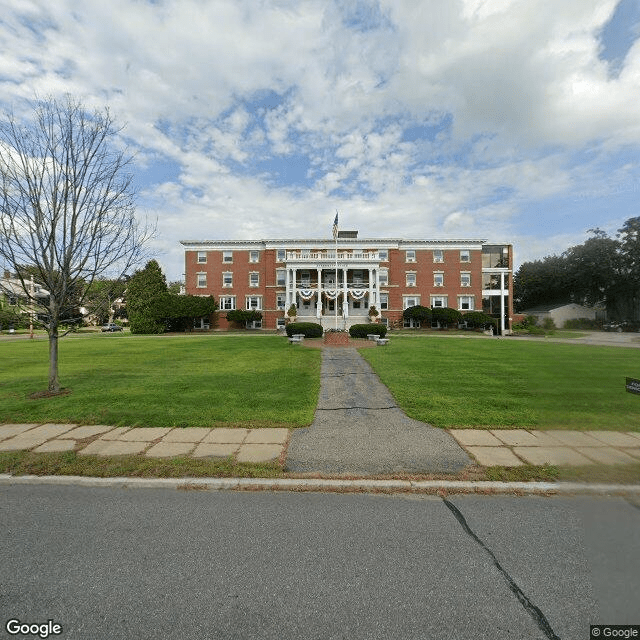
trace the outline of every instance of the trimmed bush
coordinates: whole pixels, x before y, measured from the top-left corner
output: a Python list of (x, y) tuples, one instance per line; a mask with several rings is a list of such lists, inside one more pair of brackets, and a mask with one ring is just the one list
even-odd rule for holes
[(386, 334), (388, 328), (383, 324), (373, 323), (371, 324), (356, 324), (351, 326), (349, 330), (350, 336), (354, 338), (367, 338), (368, 334), (376, 334), (383, 338)]
[(445, 327), (454, 326), (461, 320), (462, 316), (461, 312), (456, 309), (445, 307), (437, 307), (432, 309), (432, 321), (437, 321), (442, 328), (443, 324)]
[(468, 327), (477, 328), (483, 328), (489, 325), (496, 326), (496, 319), (480, 311), (470, 311), (463, 314), (462, 321), (466, 322)]
[(304, 334), (305, 338), (315, 338), (322, 337), (323, 333), (323, 329), (321, 325), (316, 323), (302, 322), (296, 322), (294, 323), (289, 323), (286, 327), (286, 332), (289, 337), (295, 334)]

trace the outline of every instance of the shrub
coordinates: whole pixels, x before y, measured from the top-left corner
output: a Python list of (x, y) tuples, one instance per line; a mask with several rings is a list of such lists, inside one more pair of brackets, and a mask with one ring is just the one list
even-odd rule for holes
[(387, 328), (384, 324), (376, 323), (370, 324), (355, 324), (350, 327), (349, 332), (350, 336), (354, 338), (367, 338), (368, 334), (376, 334), (383, 338), (386, 334)]
[(422, 323), (427, 324), (431, 321), (432, 314), (432, 310), (430, 308), (419, 305), (409, 307), (403, 311), (403, 318), (408, 320), (411, 319)]
[(323, 333), (322, 327), (320, 324), (307, 322), (298, 322), (294, 323), (289, 323), (286, 327), (286, 332), (289, 337), (295, 334), (304, 334), (305, 338), (313, 338), (322, 337)]
[(246, 328), (247, 323), (262, 320), (262, 314), (258, 311), (252, 310), (235, 309), (226, 313), (226, 320), (242, 328)]
[(492, 317), (480, 311), (470, 311), (462, 315), (462, 320), (467, 323), (469, 327), (483, 328), (489, 325), (495, 326), (496, 320)]
[(570, 329), (577, 330), (582, 329), (593, 330), (601, 328), (601, 322), (594, 319), (582, 318), (576, 319), (570, 319), (565, 321), (564, 326), (565, 329)]
[(556, 326), (554, 321), (553, 318), (547, 317), (548, 318), (544, 318), (543, 322), (542, 327), (545, 331), (552, 331), (556, 329)]
[(448, 326), (457, 324), (461, 320), (462, 316), (461, 312), (456, 309), (445, 307), (437, 307), (432, 309), (432, 321), (437, 321), (441, 325)]

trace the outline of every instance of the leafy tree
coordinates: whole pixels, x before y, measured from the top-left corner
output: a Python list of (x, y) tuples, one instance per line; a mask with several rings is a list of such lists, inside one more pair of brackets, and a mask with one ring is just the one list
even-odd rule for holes
[(84, 295), (84, 306), (87, 310), (87, 313), (95, 317), (97, 324), (103, 324), (108, 322), (118, 316), (118, 310), (113, 307), (115, 301), (124, 297), (127, 285), (126, 278), (117, 280), (102, 278), (98, 278), (86, 288)]
[(553, 255), (531, 262), (523, 263), (514, 276), (514, 301), (517, 309), (523, 309), (535, 307), (541, 305), (567, 301), (570, 277), (568, 271), (568, 263), (566, 257)]
[(58, 369), (59, 329), (61, 320), (82, 303), (82, 293), (78, 296), (78, 285), (89, 286), (99, 276), (111, 271), (119, 276), (140, 260), (149, 232), (139, 227), (134, 215), (134, 194), (129, 167), (132, 159), (115, 144), (119, 131), (107, 110), (88, 113), (79, 102), (68, 96), (63, 102), (52, 98), (37, 103), (31, 120), (21, 120), (10, 114), (0, 121), (0, 260), (17, 273), (23, 290), (32, 305), (40, 301), (31, 298), (29, 283), (19, 272), (19, 265), (33, 265), (36, 271), (36, 281), (51, 293), (45, 307), (39, 310), (38, 318), (49, 334), (49, 392), (60, 392)]
[(126, 296), (127, 311), (131, 333), (144, 334), (157, 334), (165, 332), (166, 326), (163, 320), (167, 307), (167, 301), (168, 291), (165, 276), (156, 260), (150, 260), (143, 269), (134, 273), (127, 285)]

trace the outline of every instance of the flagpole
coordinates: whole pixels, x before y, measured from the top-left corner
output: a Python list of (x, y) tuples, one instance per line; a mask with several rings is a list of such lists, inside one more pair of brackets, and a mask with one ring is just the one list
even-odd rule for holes
[(334, 305), (335, 317), (335, 329), (338, 330), (338, 212), (336, 209), (336, 214), (333, 227), (333, 232), (335, 244), (335, 301)]

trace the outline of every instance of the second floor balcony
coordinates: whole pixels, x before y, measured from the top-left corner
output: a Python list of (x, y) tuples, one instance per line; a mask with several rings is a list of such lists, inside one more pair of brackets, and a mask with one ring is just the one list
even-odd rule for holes
[(337, 251), (337, 255), (335, 251), (307, 251), (301, 250), (299, 251), (290, 251), (286, 253), (286, 260), (291, 262), (314, 263), (332, 261), (356, 263), (359, 262), (380, 262), (379, 253), (376, 251), (361, 252), (359, 251)]

